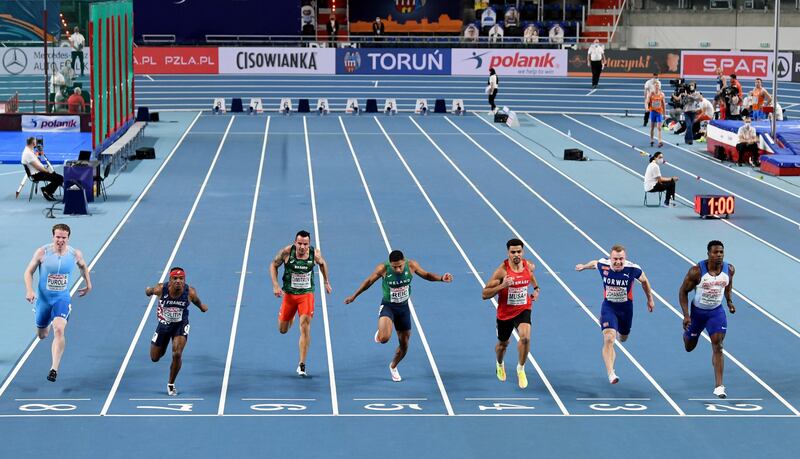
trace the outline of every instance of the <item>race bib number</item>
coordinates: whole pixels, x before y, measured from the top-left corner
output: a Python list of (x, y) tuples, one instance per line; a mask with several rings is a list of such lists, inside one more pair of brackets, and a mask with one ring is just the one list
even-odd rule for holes
[(721, 304), (722, 294), (722, 288), (707, 288), (702, 291), (700, 298), (701, 305), (711, 307), (715, 307)]
[(528, 291), (527, 287), (508, 287), (507, 304), (510, 306), (521, 306), (527, 304), (527, 299)]
[(310, 271), (306, 273), (291, 273), (291, 287), (294, 289), (311, 289), (311, 282), (312, 272)]
[(627, 291), (627, 287), (613, 286), (606, 286), (606, 300), (610, 302), (617, 303), (622, 303), (628, 301)]
[(181, 308), (168, 307), (163, 309), (163, 316), (167, 323), (181, 322), (183, 318), (183, 309)]
[(394, 288), (395, 287), (390, 288), (390, 303), (402, 303), (408, 300), (410, 295), (410, 290), (408, 285), (400, 287)]
[(48, 274), (47, 280), (46, 287), (48, 291), (66, 291), (68, 284), (68, 276), (65, 274)]
[(652, 108), (657, 109), (661, 108), (661, 101), (659, 100), (654, 100), (651, 102)]

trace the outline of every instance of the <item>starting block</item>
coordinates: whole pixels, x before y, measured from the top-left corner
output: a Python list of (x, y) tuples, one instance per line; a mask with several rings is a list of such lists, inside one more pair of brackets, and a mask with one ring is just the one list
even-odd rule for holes
[(415, 106), (415, 112), (416, 114), (427, 115), (428, 111), (428, 104), (426, 99), (417, 99)]
[(330, 112), (329, 107), (328, 100), (325, 98), (320, 98), (317, 102), (317, 110), (320, 115), (330, 114), (328, 113)]
[(452, 113), (456, 115), (463, 115), (466, 111), (466, 109), (462, 99), (454, 99), (452, 105)]
[(249, 113), (253, 114), (254, 113), (256, 114), (263, 113), (263, 107), (261, 98), (251, 98), (249, 104)]
[(226, 113), (226, 103), (224, 98), (215, 98), (212, 107), (212, 112), (216, 114), (217, 113)]
[(358, 100), (354, 98), (352, 98), (347, 100), (346, 109), (345, 107), (345, 112), (351, 114), (356, 114), (356, 116), (359, 112), (359, 107)]
[(289, 98), (282, 98), (279, 105), (278, 112), (283, 114), (285, 115), (289, 115), (292, 110), (292, 106), (291, 99)]
[(396, 99), (392, 98), (391, 99), (387, 99), (385, 100), (384, 109), (384, 113), (388, 115), (396, 115), (397, 113), (397, 108)]

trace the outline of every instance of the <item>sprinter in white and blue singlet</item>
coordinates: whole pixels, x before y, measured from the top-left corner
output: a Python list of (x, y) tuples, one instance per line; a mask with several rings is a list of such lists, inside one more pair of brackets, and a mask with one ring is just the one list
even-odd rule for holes
[(145, 288), (145, 295), (158, 297), (158, 304), (156, 312), (158, 323), (156, 330), (151, 340), (150, 355), (152, 361), (157, 362), (165, 355), (168, 345), (172, 340), (172, 360), (167, 387), (167, 394), (171, 396), (179, 395), (175, 386), (175, 381), (182, 365), (182, 354), (186, 344), (190, 328), (189, 321), (189, 303), (194, 304), (204, 313), (208, 310), (208, 306), (201, 302), (194, 287), (185, 284), (185, 271), (179, 267), (174, 267), (170, 270), (168, 282)]
[(378, 328), (373, 339), (378, 343), (385, 344), (390, 340), (393, 325), (397, 332), (399, 344), (394, 357), (389, 366), (390, 374), (393, 381), (398, 382), (402, 380), (397, 366), (407, 353), (412, 328), (409, 304), (413, 274), (416, 274), (426, 280), (431, 281), (451, 282), (453, 277), (449, 272), (440, 276), (426, 271), (414, 260), (405, 260), (404, 255), (400, 250), (394, 250), (389, 255), (389, 261), (379, 264), (366, 280), (362, 283), (355, 293), (345, 299), (344, 304), (350, 304), (376, 281), (382, 278), (382, 290), (383, 294), (379, 312)]
[[(85, 296), (92, 288), (89, 270), (81, 251), (68, 245), (71, 230), (67, 224), (57, 224), (52, 227), (53, 242), (43, 246), (36, 250), (24, 273), (24, 279), (26, 290), (26, 299), (30, 304), (35, 302), (34, 313), (38, 339), (43, 340), (48, 336), (51, 325), (54, 335), (51, 350), (52, 355), (51, 368), (46, 379), (55, 383), (60, 363), (65, 347), (65, 330), (71, 311), (71, 298), (69, 290), (73, 268), (77, 265), (85, 281), (85, 287), (78, 289), (79, 296)], [(34, 274), (38, 269), (38, 295), (32, 288)]]
[(604, 339), (602, 355), (606, 367), (609, 383), (614, 384), (619, 383), (619, 377), (615, 374), (614, 365), (616, 356), (614, 346), (617, 336), (620, 342), (625, 342), (631, 332), (633, 312), (633, 288), (634, 280), (639, 280), (647, 298), (647, 306), (649, 313), (654, 311), (654, 302), (649, 281), (641, 268), (636, 264), (626, 260), (626, 252), (624, 247), (618, 244), (612, 247), (609, 258), (605, 258), (576, 265), (575, 270), (580, 271), (587, 269), (597, 269), (601, 276), (604, 288), (604, 297), (601, 309), (600, 322)]
[[(736, 312), (731, 295), (735, 270), (733, 265), (724, 262), (724, 244), (717, 240), (711, 240), (707, 246), (707, 259), (699, 262), (689, 270), (684, 279), (679, 292), (679, 300), (684, 316), (683, 322), (684, 332), (683, 338), (686, 352), (691, 352), (696, 346), (703, 329), (708, 333), (712, 346), (712, 362), (715, 374), (715, 387), (713, 394), (720, 398), (727, 398), (726, 390), (723, 384), (724, 359), (723, 352), (723, 343), (727, 330), (727, 318), (722, 303), (724, 298), (731, 314)], [(695, 293), (689, 310), (688, 295), (693, 289)]]

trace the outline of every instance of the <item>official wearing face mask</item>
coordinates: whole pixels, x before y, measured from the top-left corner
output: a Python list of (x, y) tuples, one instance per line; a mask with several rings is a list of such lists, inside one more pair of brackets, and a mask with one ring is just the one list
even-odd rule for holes
[(674, 200), (676, 185), (678, 177), (665, 177), (661, 175), (660, 165), (664, 163), (663, 152), (656, 152), (650, 158), (644, 178), (644, 188), (646, 192), (655, 192), (666, 191), (665, 199), (663, 205), (666, 207), (676, 207)]

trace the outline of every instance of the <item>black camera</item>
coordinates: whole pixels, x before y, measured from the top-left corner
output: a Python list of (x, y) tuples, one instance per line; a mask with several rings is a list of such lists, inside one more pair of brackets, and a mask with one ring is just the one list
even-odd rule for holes
[(44, 141), (43, 137), (38, 137), (35, 139), (35, 143), (34, 150), (37, 154), (41, 154), (43, 152), (44, 146)]

